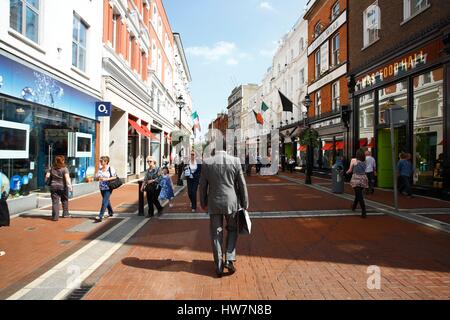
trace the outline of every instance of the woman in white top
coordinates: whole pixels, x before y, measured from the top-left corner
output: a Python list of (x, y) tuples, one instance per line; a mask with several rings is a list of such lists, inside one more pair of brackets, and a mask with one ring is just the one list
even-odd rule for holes
[(98, 172), (96, 178), (99, 182), (99, 187), (101, 192), (102, 198), (102, 204), (99, 215), (96, 219), (96, 221), (101, 222), (103, 218), (104, 214), (107, 208), (110, 217), (112, 217), (114, 213), (110, 200), (111, 195), (112, 191), (109, 186), (108, 182), (114, 180), (117, 175), (115, 170), (109, 164), (110, 158), (106, 156), (100, 157), (100, 167)]
[(192, 150), (190, 159), (188, 164), (184, 168), (184, 175), (186, 178), (188, 186), (188, 192), (189, 198), (191, 202), (191, 206), (192, 212), (196, 212), (197, 208), (197, 193), (201, 172), (201, 164), (197, 163), (195, 156), (195, 152)]

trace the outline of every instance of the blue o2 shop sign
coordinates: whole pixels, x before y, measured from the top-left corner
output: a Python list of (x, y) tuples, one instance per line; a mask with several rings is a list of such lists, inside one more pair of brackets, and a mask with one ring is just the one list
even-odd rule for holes
[(110, 102), (96, 102), (96, 118), (103, 117), (109, 117), (111, 116), (112, 106)]
[(98, 99), (54, 78), (49, 74), (38, 71), (38, 68), (31, 68), (5, 56), (0, 53), (0, 93), (28, 101), (34, 103), (68, 112), (74, 114), (90, 119), (95, 120), (94, 106)]

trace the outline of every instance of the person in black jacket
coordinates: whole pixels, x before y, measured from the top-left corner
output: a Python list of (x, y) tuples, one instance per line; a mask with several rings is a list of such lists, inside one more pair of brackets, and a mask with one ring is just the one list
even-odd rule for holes
[[(8, 205), (6, 200), (8, 196), (9, 195), (5, 192), (0, 193), (0, 227), (9, 226), (10, 224), (10, 218)], [(6, 252), (0, 250), (0, 256), (5, 256)], [(1, 184), (0, 186), (0, 192), (1, 190)]]
[(189, 163), (184, 166), (184, 175), (187, 181), (188, 187), (188, 192), (189, 198), (191, 202), (191, 206), (192, 212), (196, 212), (197, 208), (197, 194), (201, 173), (201, 164), (197, 163), (195, 156), (195, 151), (191, 151)]

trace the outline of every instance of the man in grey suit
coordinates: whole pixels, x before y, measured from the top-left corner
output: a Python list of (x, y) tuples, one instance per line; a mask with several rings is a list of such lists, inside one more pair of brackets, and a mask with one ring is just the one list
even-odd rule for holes
[[(228, 269), (230, 274), (234, 273), (236, 270), (233, 264), (236, 260), (236, 246), (238, 234), (238, 215), (237, 213), (239, 209), (248, 209), (248, 192), (242, 169), (240, 159), (229, 155), (224, 151), (218, 151), (216, 155), (204, 161), (201, 174), (200, 183), (200, 199), (201, 207), (209, 213), (210, 217), (210, 231), (212, 242), (214, 260), (218, 277), (222, 277), (224, 267)], [(225, 265), (223, 262), (223, 218), (225, 217), (227, 224), (227, 233), (225, 259)]]

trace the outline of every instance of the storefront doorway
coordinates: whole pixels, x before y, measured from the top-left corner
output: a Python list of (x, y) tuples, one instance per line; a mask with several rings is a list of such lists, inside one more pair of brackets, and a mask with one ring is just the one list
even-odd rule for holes
[[(378, 187), (383, 188), (393, 188), (393, 166), (392, 162), (391, 139), (390, 129), (384, 128), (378, 130), (378, 158), (377, 171)], [(408, 151), (405, 149), (407, 136), (406, 133), (406, 126), (395, 129), (394, 136), (395, 149), (396, 161), (400, 160), (399, 159), (399, 153)]]

